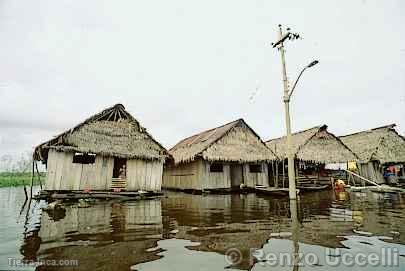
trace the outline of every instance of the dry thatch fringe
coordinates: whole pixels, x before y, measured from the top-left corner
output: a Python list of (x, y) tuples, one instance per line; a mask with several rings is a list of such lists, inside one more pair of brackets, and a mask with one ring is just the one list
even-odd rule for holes
[[(357, 156), (337, 137), (327, 131), (327, 125), (319, 126), (292, 134), (292, 149), (296, 159), (313, 163), (323, 163), (321, 164), (344, 162), (357, 160)], [(287, 150), (286, 137), (280, 137), (282, 138), (273, 139), (266, 142), (267, 146), (275, 152), (280, 158), (285, 159), (287, 158)]]
[(391, 163), (405, 163), (405, 139), (395, 131), (395, 124), (392, 124), (364, 131), (340, 137), (341, 140), (357, 154), (362, 162), (366, 163), (370, 161), (377, 161), (382, 164)]
[(185, 139), (176, 144), (169, 152), (173, 156), (175, 164), (182, 163), (186, 163), (195, 160), (198, 156), (210, 161), (242, 162), (248, 162), (271, 161), (277, 159), (276, 155), (270, 150), (266, 146), (257, 134), (247, 125), (243, 119), (240, 119), (219, 127), (205, 131)]
[(139, 123), (138, 121), (129, 114), (120, 103), (104, 110), (100, 113), (93, 116), (71, 129), (59, 135), (55, 138), (36, 147), (34, 154), (34, 159), (39, 160), (46, 161), (49, 148), (61, 151), (73, 151), (98, 154), (106, 156), (115, 156), (125, 158), (136, 158), (148, 160), (164, 160), (167, 156), (167, 152), (164, 147), (157, 142)]

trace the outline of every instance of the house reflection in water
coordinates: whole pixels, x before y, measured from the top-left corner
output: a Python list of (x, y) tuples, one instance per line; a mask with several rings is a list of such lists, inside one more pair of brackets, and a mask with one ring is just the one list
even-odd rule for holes
[[(80, 208), (76, 205), (66, 206), (66, 214), (64, 218), (56, 221), (46, 213), (42, 213), (40, 229), (31, 232), (29, 236), (37, 236), (26, 238), (21, 250), (26, 259), (35, 260), (78, 260), (78, 266), (74, 266), (75, 270), (129, 270), (130, 266), (140, 262), (155, 260), (160, 257), (151, 252), (146, 251), (151, 248), (156, 247), (156, 241), (162, 238), (162, 227), (161, 204), (159, 200), (148, 200), (126, 203), (126, 204), (106, 202), (99, 203), (88, 208)], [(72, 266), (60, 267), (40, 266), (36, 270), (71, 270)]]
[[(216, 269), (231, 268), (251, 270), (256, 262), (251, 257), (251, 249), (270, 249), (269, 244), (287, 244), (282, 249), (290, 249), (290, 241), (276, 243), (274, 239), (292, 239), (293, 228), (290, 217), (290, 204), (288, 199), (280, 198), (260, 197), (253, 194), (198, 195), (170, 192), (164, 198), (132, 202), (100, 202), (88, 208), (80, 208), (76, 205), (66, 206), (65, 218), (57, 217), (56, 221), (46, 213), (42, 213), (40, 229), (27, 234), (21, 252), (26, 259), (48, 259), (57, 260), (76, 259), (80, 263), (74, 270), (129, 270), (133, 268), (143, 270), (180, 270), (183, 266), (187, 271), (200, 262), (215, 261)], [(405, 243), (405, 233), (401, 224), (405, 215), (404, 200), (392, 198), (374, 199), (370, 196), (360, 196), (353, 194), (335, 198), (330, 190), (320, 193), (315, 193), (308, 197), (302, 197), (298, 204), (299, 249), (305, 249), (315, 245), (319, 248), (340, 248), (345, 246), (345, 240), (358, 232), (372, 232), (376, 236), (391, 236), (391, 232), (399, 232), (393, 240), (399, 243)], [(237, 248), (242, 254), (242, 260), (234, 264), (227, 263), (223, 257), (229, 248)], [(39, 267), (38, 270), (53, 270), (52, 267)], [(56, 266), (54, 270), (65, 269)]]

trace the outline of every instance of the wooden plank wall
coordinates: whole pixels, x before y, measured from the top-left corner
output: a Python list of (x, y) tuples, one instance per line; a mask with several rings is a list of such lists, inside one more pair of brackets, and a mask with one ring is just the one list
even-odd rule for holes
[(380, 170), (379, 171), (378, 164), (375, 162), (370, 162), (366, 163), (358, 163), (359, 172), (361, 176), (365, 177), (367, 179), (371, 180), (380, 184), (382, 184), (384, 183), (384, 179), (383, 175)]
[[(45, 190), (83, 190), (87, 189), (94, 190), (107, 190), (111, 189), (114, 161), (113, 157), (105, 157), (97, 155), (94, 164), (80, 164), (72, 163), (74, 153), (58, 152), (50, 149), (48, 159), (47, 176), (45, 184)], [(151, 191), (161, 191), (163, 163), (159, 161), (152, 161), (136, 160), (134, 159), (127, 162), (127, 191), (134, 191), (140, 190)]]
[(202, 170), (202, 160), (197, 160), (186, 164), (182, 164), (175, 166), (169, 167), (165, 167), (163, 171), (163, 182), (162, 186), (165, 188), (188, 189), (193, 189), (200, 190), (202, 186), (201, 180)]
[(157, 161), (152, 161), (138, 160), (132, 159), (127, 161), (127, 190), (132, 191), (142, 190), (147, 191), (160, 191), (162, 184), (163, 162)]
[[(230, 163), (223, 163), (223, 172), (210, 172), (210, 162), (202, 160), (197, 160), (187, 164), (177, 165), (179, 166), (164, 169), (163, 180), (163, 188), (190, 189), (194, 189), (198, 190), (205, 189), (216, 189), (231, 188), (231, 180)], [(250, 173), (249, 168), (249, 164), (243, 164), (244, 182), (248, 187), (254, 187), (258, 185), (268, 186), (268, 168), (266, 163), (262, 163), (262, 173)]]
[(245, 164), (243, 165), (244, 169), (243, 171), (244, 175), (244, 182), (248, 187), (252, 187), (253, 189), (256, 185), (260, 185), (268, 187), (269, 186), (268, 175), (268, 168), (267, 163), (262, 162), (264, 163), (261, 163), (262, 168), (262, 172), (260, 173), (251, 173), (249, 169), (249, 164)]
[(97, 190), (103, 190), (111, 188), (111, 181), (113, 166), (113, 158), (109, 157), (96, 156), (95, 164), (80, 164), (72, 163), (74, 154), (66, 152), (58, 152), (50, 149), (48, 158), (47, 175), (45, 186), (45, 190), (82, 190), (86, 189)]
[(223, 172), (210, 172), (210, 166), (211, 162), (205, 161), (203, 163), (203, 175), (206, 175), (203, 179), (204, 183), (203, 184), (203, 189), (214, 189), (231, 188), (231, 184), (230, 165), (226, 163), (223, 163)]

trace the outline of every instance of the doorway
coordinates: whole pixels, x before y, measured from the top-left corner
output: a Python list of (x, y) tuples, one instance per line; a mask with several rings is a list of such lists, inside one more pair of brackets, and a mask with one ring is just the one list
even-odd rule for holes
[(240, 185), (244, 183), (243, 178), (243, 165), (239, 164), (231, 164), (230, 167), (231, 186), (232, 187), (240, 187)]
[(127, 168), (126, 170), (127, 159), (121, 158), (114, 157), (113, 174), (112, 178), (126, 179)]

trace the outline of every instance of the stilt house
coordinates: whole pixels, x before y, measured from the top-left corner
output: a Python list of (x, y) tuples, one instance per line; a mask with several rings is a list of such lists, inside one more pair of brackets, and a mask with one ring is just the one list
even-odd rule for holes
[[(306, 182), (325, 180), (329, 185), (330, 178), (324, 171), (324, 165), (331, 163), (344, 163), (357, 160), (356, 156), (338, 137), (327, 131), (327, 125), (322, 125), (292, 134), (292, 151), (294, 155), (297, 181)], [(282, 161), (276, 165), (273, 164), (270, 170), (270, 178), (271, 184), (277, 187), (288, 187), (287, 152), (287, 147), (286, 136), (280, 138), (272, 139), (266, 142), (267, 145)]]
[(395, 123), (390, 125), (384, 126), (340, 137), (341, 140), (350, 148), (354, 151), (360, 159), (358, 165), (359, 174), (366, 178), (374, 181), (378, 183), (384, 183), (383, 172), (384, 166), (396, 165), (399, 169), (399, 173), (404, 177), (405, 153), (405, 141), (404, 137), (397, 133), (395, 129)]
[(163, 187), (175, 189), (190, 190), (230, 189), (234, 187), (238, 188), (242, 185), (249, 187), (254, 187), (258, 185), (268, 186), (268, 170), (267, 163), (276, 160), (276, 156), (265, 144), (255, 132), (247, 125), (243, 119), (240, 119), (224, 125), (192, 136), (181, 141), (172, 148), (169, 152), (173, 158), (173, 162), (166, 165), (164, 170)]
[(93, 116), (71, 129), (36, 147), (34, 153), (34, 160), (45, 162), (47, 169), (47, 175), (44, 190), (109, 190), (115, 188), (130, 191), (144, 190), (149, 191), (161, 191), (163, 164), (167, 155), (165, 148), (154, 139), (139, 122), (126, 111), (123, 105), (117, 104)]

